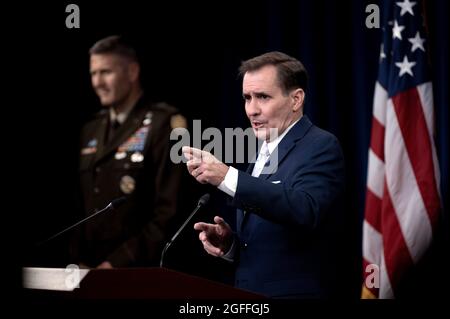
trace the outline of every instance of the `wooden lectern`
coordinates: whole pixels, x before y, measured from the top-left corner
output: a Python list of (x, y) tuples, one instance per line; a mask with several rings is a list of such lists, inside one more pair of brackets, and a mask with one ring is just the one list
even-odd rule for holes
[(164, 268), (121, 268), (104, 270), (96, 269), (89, 270), (85, 269), (73, 269), (69, 270), (60, 268), (23, 268), (23, 287), (29, 297), (37, 296), (38, 298), (79, 299), (145, 299), (149, 300), (160, 299), (250, 299), (262, 299), (266, 297), (251, 292), (235, 288), (231, 286)]

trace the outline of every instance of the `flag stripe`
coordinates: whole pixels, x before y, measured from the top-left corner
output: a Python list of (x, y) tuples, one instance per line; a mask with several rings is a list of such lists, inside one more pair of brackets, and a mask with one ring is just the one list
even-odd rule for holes
[(436, 189), (440, 201), (441, 196), (439, 187), (440, 183), (440, 175), (439, 164), (436, 149), (433, 138), (434, 134), (434, 113), (432, 89), (432, 85), (430, 81), (417, 87), (421, 103), (425, 117), (429, 134), (431, 148), (432, 150), (432, 154), (434, 170), (435, 180), (437, 186)]
[(390, 99), (388, 103), (386, 137), (387, 140), (392, 141), (385, 147), (386, 165), (386, 181), (392, 203), (400, 226), (401, 232), (413, 258), (416, 262), (421, 256), (424, 249), (431, 241), (431, 229), (429, 220), (426, 211), (407, 152), (406, 148), (393, 105)]
[[(381, 216), (379, 213), (381, 209), (381, 205), (382, 203), (381, 198), (377, 196), (368, 188), (366, 191), (366, 198), (365, 223), (370, 223), (370, 226), (374, 228), (374, 230), (380, 233), (382, 232), (381, 225)], [(371, 234), (366, 234), (369, 236), (373, 236), (372, 232)]]
[(388, 99), (388, 94), (387, 92), (377, 80), (375, 87), (374, 100), (373, 115), (382, 126), (385, 126), (386, 110), (386, 103)]
[(366, 220), (364, 223), (364, 227), (363, 229), (365, 238), (370, 238), (370, 241), (367, 240), (363, 242), (363, 256), (365, 260), (369, 263), (373, 263), (379, 265), (381, 260), (381, 256), (380, 249), (382, 246), (383, 239), (380, 232), (373, 227), (371, 223)]
[(388, 299), (394, 298), (394, 294), (390, 279), (388, 275), (387, 268), (383, 247), (382, 245), (380, 249), (381, 253), (380, 272), (380, 287), (378, 297), (381, 298), (390, 298)]
[(382, 208), (383, 238), (383, 247), (387, 273), (391, 286), (398, 286), (403, 273), (408, 268), (413, 265), (413, 261), (411, 257), (407, 246), (402, 235), (402, 231), (395, 212), (387, 186), (385, 186), (385, 194), (383, 198)]
[(377, 197), (382, 198), (383, 194), (384, 180), (384, 174), (385, 166), (382, 160), (379, 159), (371, 149), (369, 151), (369, 163), (370, 163), (368, 171), (367, 186)]
[[(427, 82), (418, 86), (417, 85), (417, 89), (425, 118), (429, 135), (431, 138), (434, 134), (434, 114), (432, 88), (431, 82)], [(431, 143), (433, 146), (435, 144)]]
[[(402, 92), (393, 97), (393, 102), (399, 124), (404, 140), (406, 148), (420, 192), (422, 196), (427, 212), (432, 224), (436, 223), (440, 203), (434, 171), (432, 153), (428, 127), (426, 123), (419, 96), (416, 87), (407, 91)], [(416, 115), (410, 117), (410, 112)]]
[(377, 117), (372, 117), (372, 131), (371, 142), (370, 146), (372, 151), (383, 161), (384, 161), (384, 141), (385, 129), (383, 125), (375, 118)]

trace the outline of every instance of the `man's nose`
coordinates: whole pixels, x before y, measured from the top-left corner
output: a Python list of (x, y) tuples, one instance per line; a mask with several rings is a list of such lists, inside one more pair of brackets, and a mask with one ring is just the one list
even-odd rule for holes
[(260, 112), (260, 108), (256, 100), (257, 99), (252, 99), (248, 101), (247, 100), (246, 106), (248, 115), (253, 115), (251, 116), (258, 115)]
[(93, 76), (92, 74), (91, 80), (93, 87), (97, 87), (103, 84), (103, 80), (101, 76), (98, 74), (94, 74)]

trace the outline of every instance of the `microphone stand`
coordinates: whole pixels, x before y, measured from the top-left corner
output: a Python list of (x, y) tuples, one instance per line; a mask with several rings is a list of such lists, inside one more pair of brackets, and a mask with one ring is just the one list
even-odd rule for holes
[(122, 204), (125, 200), (125, 197), (121, 197), (117, 199), (116, 199), (111, 202), (104, 208), (85, 218), (72, 225), (61, 231), (42, 241), (39, 242), (34, 246), (38, 247), (59, 236), (75, 227), (92, 218), (108, 210), (112, 210), (116, 208)]
[(208, 202), (209, 198), (209, 194), (206, 194), (202, 196), (193, 212), (190, 215), (179, 229), (174, 235), (166, 244), (163, 250), (162, 251), (160, 261), (160, 266), (162, 269), (163, 265), (163, 262), (165, 254), (168, 249), (178, 236), (181, 232), (186, 226), (201, 207), (205, 205)]

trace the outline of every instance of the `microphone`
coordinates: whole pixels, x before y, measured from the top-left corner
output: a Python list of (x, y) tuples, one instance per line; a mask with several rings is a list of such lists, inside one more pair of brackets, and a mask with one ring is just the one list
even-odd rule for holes
[(201, 207), (205, 206), (208, 202), (210, 198), (210, 194), (207, 193), (202, 196), (201, 197), (198, 202), (196, 207), (190, 215), (183, 224), (173, 236), (166, 244), (161, 254), (160, 263), (160, 267), (163, 267), (163, 261), (165, 253), (178, 236), (186, 226)]
[(63, 234), (77, 226), (94, 217), (102, 213), (107, 211), (116, 209), (120, 206), (126, 201), (126, 197), (121, 197), (113, 200), (104, 208), (89, 216), (68, 227), (61, 231), (42, 241), (37, 243), (35, 247), (38, 247), (46, 243)]

